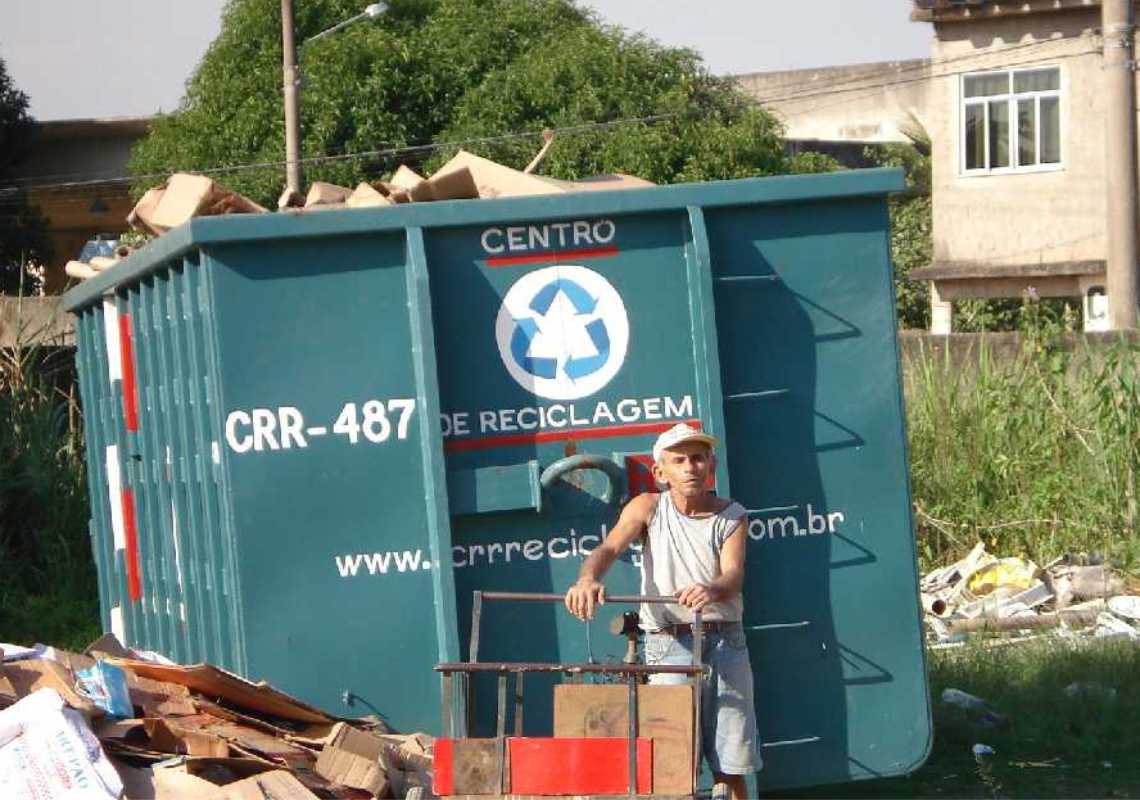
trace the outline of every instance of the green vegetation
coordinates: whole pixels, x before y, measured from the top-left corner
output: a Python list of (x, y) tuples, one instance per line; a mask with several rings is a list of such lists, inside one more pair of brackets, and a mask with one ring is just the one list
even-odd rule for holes
[[(455, 143), (521, 169), (540, 148), (543, 128), (580, 130), (561, 132), (541, 171), (553, 177), (570, 178), (621, 171), (662, 183), (834, 169), (835, 161), (814, 155), (791, 157), (784, 153), (781, 125), (726, 81), (710, 75), (695, 52), (668, 47), (604, 24), (572, 0), (393, 0), (389, 13), (303, 47), (299, 57), (301, 73), (302, 158), (320, 160), (305, 166), (306, 178), (350, 185), (386, 174), (402, 162), (430, 171), (456, 150)], [(172, 171), (204, 170), (262, 204), (273, 204), (282, 188), (284, 141), (281, 102), (281, 5), (274, 0), (232, 0), (225, 8), (221, 30), (189, 82), (179, 110), (158, 120), (151, 135), (135, 148), (131, 165), (138, 192)], [(358, 12), (358, 0), (309, 0), (299, 5), (296, 23), (298, 42)], [(256, 170), (230, 168), (246, 164), (265, 164)], [(617, 123), (603, 128), (589, 127), (594, 123)]]
[(1023, 555), (1042, 561), (1071, 550), (1106, 553), (1119, 568), (1135, 573), (1140, 555), (1137, 539), (1137, 478), (1140, 473), (1140, 347), (1124, 340), (1101, 348), (1068, 349), (1059, 325), (1039, 319), (1044, 315), (1031, 300), (1020, 314), (1028, 323), (1022, 338), (1022, 353), (1011, 359), (995, 360), (983, 342), (975, 368), (956, 365), (945, 359), (924, 354), (904, 369), (919, 554), (924, 568), (951, 562), (981, 539), (993, 553)]
[[(1140, 711), (1140, 688), (1134, 678), (1140, 668), (1140, 649), (1134, 643), (1098, 642), (1077, 645), (1051, 638), (1014, 646), (987, 647), (982, 642), (959, 649), (932, 652), (929, 661), (935, 733), (934, 750), (926, 764), (909, 777), (877, 780), (794, 793), (794, 797), (916, 797), (991, 798), (1132, 797), (1140, 795), (1140, 769), (1134, 757), (1140, 744), (1140, 729), (1134, 722)], [(939, 702), (943, 690), (952, 686), (983, 698), (996, 710), (1008, 718), (1008, 725), (995, 729), (982, 726), (961, 709)], [(996, 753), (978, 762), (972, 753), (974, 743), (988, 744)], [(1064, 690), (1073, 682), (1085, 688), (1071, 697)], [(1106, 695), (1103, 689), (1115, 690), (1115, 698)]]
[(33, 347), (0, 350), (0, 417), (6, 421), (0, 428), (0, 562), (4, 567), (0, 585), (0, 640), (31, 644), (36, 641), (80, 649), (99, 634), (97, 588), (87, 528), (89, 514), (81, 420), (73, 383), (71, 354), (64, 348)]
[(27, 112), (30, 98), (13, 83), (7, 72), (5, 62), (0, 58), (0, 188), (0, 217), (0, 294), (14, 294), (22, 288), (33, 290), (37, 279), (25, 269), (30, 263), (46, 261), (51, 255), (45, 232), (45, 221), (34, 206), (29, 203), (26, 192), (18, 187), (7, 187), (5, 178), (10, 168), (24, 153), (29, 142), (33, 120)]

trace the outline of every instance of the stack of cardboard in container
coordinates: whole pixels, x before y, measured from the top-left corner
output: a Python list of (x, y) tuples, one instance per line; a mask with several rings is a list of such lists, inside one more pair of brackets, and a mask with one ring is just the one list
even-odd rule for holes
[[(209, 664), (183, 666), (142, 658), (107, 635), (79, 654), (44, 647), (26, 648), (4, 645), (0, 676), (0, 795), (7, 800), (252, 800), (368, 799), (416, 795), (431, 785), (431, 738), (423, 734), (399, 735), (386, 731), (380, 721), (336, 719), (263, 683), (253, 683)], [(89, 683), (91, 674), (113, 675), (125, 685), (124, 701), (118, 706)]]
[[(305, 197), (286, 191), (278, 201), (279, 210), (293, 214), (332, 209), (385, 207), (413, 203), (486, 198), (513, 197), (650, 187), (652, 182), (624, 174), (606, 174), (573, 181), (557, 180), (514, 169), (460, 149), (455, 156), (428, 178), (403, 165), (386, 181), (364, 182), (352, 189), (325, 182), (314, 182)], [(202, 175), (179, 173), (170, 177), (164, 185), (148, 190), (126, 218), (133, 228), (157, 237), (195, 217), (240, 213), (267, 213), (267, 209)], [(117, 258), (67, 263), (66, 272), (70, 277), (85, 280), (116, 264)]]
[(332, 184), (319, 182), (312, 184), (303, 202), (285, 193), (279, 201), (281, 208), (300, 206), (302, 210), (398, 205), (403, 203), (486, 198), (531, 196), (573, 192), (653, 187), (651, 182), (631, 176), (620, 174), (601, 175), (577, 181), (557, 180), (514, 169), (460, 149), (455, 156), (429, 177), (425, 178), (406, 166), (401, 166), (388, 181), (359, 184), (354, 190)]
[(931, 571), (919, 583), (927, 627), (935, 644), (951, 644), (977, 632), (1022, 631), (1046, 628), (1082, 631), (1093, 637), (1118, 637), (1140, 640), (1140, 597), (1121, 575), (1108, 564), (1083, 555), (1067, 554), (1039, 568), (1034, 562), (1018, 557), (999, 558), (987, 552), (983, 543), (978, 543), (967, 556), (957, 562)]

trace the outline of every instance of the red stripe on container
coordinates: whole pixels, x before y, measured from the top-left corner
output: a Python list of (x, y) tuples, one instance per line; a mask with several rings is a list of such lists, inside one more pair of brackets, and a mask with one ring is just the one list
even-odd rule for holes
[(528, 254), (513, 256), (498, 256), (486, 258), (485, 263), (490, 267), (495, 267), (563, 261), (575, 259), (597, 258), (614, 256), (619, 253), (619, 248), (615, 246), (605, 246), (601, 247)]
[(127, 431), (134, 432), (138, 430), (138, 413), (137, 390), (132, 339), (131, 334), (131, 321), (129, 313), (121, 313), (118, 318), (120, 333), (120, 345), (123, 380), (123, 398), (125, 423)]
[[(661, 433), (673, 427), (683, 420), (675, 420), (664, 422), (642, 423), (622, 425), (586, 428), (575, 428), (527, 433), (512, 434), (471, 439), (450, 440), (445, 443), (445, 449), (450, 452), (456, 452), (567, 440), (593, 439)], [(701, 425), (700, 420), (684, 420), (685, 423), (699, 429)]]
[(141, 575), (138, 545), (138, 537), (135, 508), (132, 489), (124, 488), (121, 493), (121, 497), (126, 543), (125, 553), (128, 589), (128, 594), (131, 601), (137, 601), (141, 599)]

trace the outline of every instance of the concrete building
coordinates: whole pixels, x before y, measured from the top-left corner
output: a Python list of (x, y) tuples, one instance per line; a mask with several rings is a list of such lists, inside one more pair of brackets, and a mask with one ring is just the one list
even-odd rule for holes
[(47, 219), (49, 236), (54, 255), (52, 263), (45, 265), (44, 288), (47, 294), (59, 294), (68, 282), (63, 269), (67, 261), (76, 257), (85, 242), (99, 234), (121, 233), (127, 230), (126, 217), (132, 206), (125, 181), (106, 181), (126, 175), (131, 146), (148, 132), (150, 118), (117, 118), (46, 121), (36, 124), (29, 146), (6, 176), (15, 183), (28, 187), (27, 198)]
[(788, 140), (805, 144), (818, 143), (825, 148), (836, 143), (875, 144), (910, 141), (905, 133), (913, 127), (914, 120), (924, 117), (928, 101), (930, 62), (926, 58), (740, 75), (733, 78), (740, 88), (784, 122)]
[(950, 333), (953, 301), (965, 298), (1018, 297), (1032, 288), (1040, 297), (1084, 297), (1086, 330), (1107, 328), (1106, 269), (1106, 166), (1100, 15), (1098, 0), (1020, 0), (1015, 3), (974, 0), (915, 0), (913, 20), (933, 23), (934, 39), (924, 123), (933, 142), (933, 264), (912, 273), (912, 277), (931, 281), (932, 331)]

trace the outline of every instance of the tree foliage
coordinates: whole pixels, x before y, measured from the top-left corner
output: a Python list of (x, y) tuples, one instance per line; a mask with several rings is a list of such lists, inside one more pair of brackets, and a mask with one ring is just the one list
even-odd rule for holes
[[(564, 179), (611, 171), (627, 172), (661, 183), (829, 169), (835, 164), (825, 159), (793, 159), (785, 155), (779, 121), (750, 103), (726, 81), (710, 75), (695, 52), (671, 48), (603, 24), (572, 0), (393, 0), (390, 11), (374, 22), (360, 23), (301, 48), (302, 158), (321, 160), (305, 165), (306, 178), (350, 185), (407, 163), (430, 171), (460, 146), (519, 168), (527, 163), (541, 144), (540, 131), (623, 120), (612, 126), (560, 133), (541, 171)], [(191, 78), (179, 110), (158, 120), (151, 135), (136, 148), (131, 164), (139, 190), (174, 170), (211, 170), (228, 185), (264, 203), (272, 202), (282, 187), (284, 142), (281, 79), (280, 13), (278, 0), (230, 0), (224, 11), (222, 29)], [(359, 11), (360, 0), (297, 0), (296, 36), (298, 43)], [(366, 158), (339, 156), (398, 149)], [(259, 163), (266, 167), (225, 171), (230, 167)]]
[(17, 88), (9, 75), (4, 61), (0, 58), (0, 293), (13, 293), (23, 289), (29, 292), (33, 287), (28, 285), (24, 269), (30, 262), (42, 262), (51, 256), (44, 231), (45, 224), (37, 209), (29, 203), (25, 191), (7, 180), (12, 166), (25, 152), (33, 127), (33, 120), (27, 111), (29, 102), (28, 96)]

